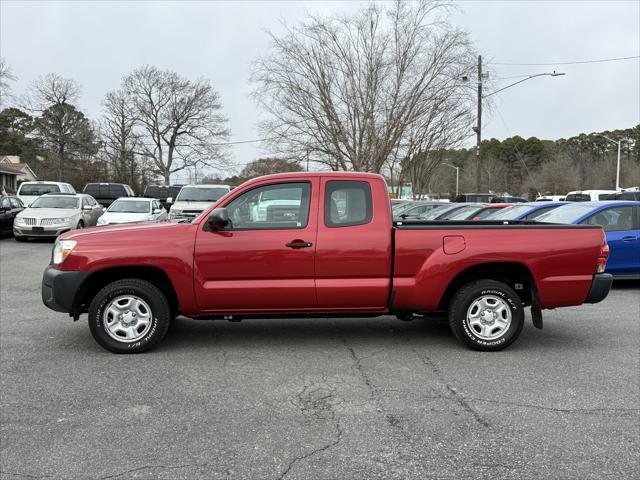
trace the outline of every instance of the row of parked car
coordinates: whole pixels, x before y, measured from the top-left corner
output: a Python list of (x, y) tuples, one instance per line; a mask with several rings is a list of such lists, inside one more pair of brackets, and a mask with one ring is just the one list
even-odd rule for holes
[(5, 196), (0, 199), (0, 234), (13, 234), (17, 241), (22, 241), (32, 237), (55, 237), (72, 229), (134, 222), (163, 220), (168, 218), (189, 220), (194, 218), (229, 191), (231, 187), (224, 185), (189, 185), (180, 187), (150, 186), (146, 188), (143, 197), (137, 197), (129, 185), (114, 183), (88, 183), (82, 193), (77, 193), (69, 183), (40, 181), (21, 183), (16, 196)]

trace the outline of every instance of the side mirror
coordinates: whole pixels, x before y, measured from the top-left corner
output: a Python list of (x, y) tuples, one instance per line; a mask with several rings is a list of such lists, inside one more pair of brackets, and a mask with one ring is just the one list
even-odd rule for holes
[(220, 230), (227, 226), (229, 222), (229, 218), (227, 210), (224, 208), (215, 208), (209, 215), (208, 219), (208, 223), (210, 227), (213, 231)]
[(106, 212), (107, 208), (106, 207), (102, 207), (102, 211), (105, 212)]
[(157, 208), (153, 210), (153, 214), (159, 214), (165, 209), (159, 208)]
[(172, 204), (173, 202), (173, 197), (169, 197), (166, 199), (166, 203), (168, 204)]
[(90, 205), (84, 205), (82, 209), (86, 211), (88, 211), (92, 210), (93, 207)]

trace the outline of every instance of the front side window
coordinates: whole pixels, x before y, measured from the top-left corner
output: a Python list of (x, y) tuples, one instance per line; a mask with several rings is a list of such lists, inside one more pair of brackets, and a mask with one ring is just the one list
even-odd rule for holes
[(614, 207), (602, 210), (582, 221), (581, 224), (592, 225), (596, 225), (601, 227), (606, 231), (618, 231), (631, 230), (633, 226), (633, 206), (621, 206), (619, 207)]
[(328, 227), (341, 227), (367, 224), (371, 221), (373, 214), (371, 189), (369, 183), (358, 181), (330, 181), (326, 183), (325, 192), (325, 225)]
[(236, 230), (275, 229), (301, 229), (306, 227), (308, 222), (311, 187), (307, 182), (274, 184), (255, 188), (248, 191), (235, 198), (225, 206), (229, 215), (230, 223), (229, 228)]

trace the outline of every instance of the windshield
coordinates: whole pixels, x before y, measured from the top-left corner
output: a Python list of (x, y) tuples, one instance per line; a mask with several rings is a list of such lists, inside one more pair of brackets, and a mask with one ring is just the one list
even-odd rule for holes
[(23, 184), (20, 189), (19, 194), (22, 195), (38, 196), (49, 193), (56, 193), (60, 192), (60, 188), (55, 184)]
[(515, 220), (522, 216), (527, 214), (527, 213), (534, 208), (530, 206), (511, 206), (494, 212), (487, 218), (491, 220)]
[(230, 191), (226, 188), (222, 187), (183, 187), (180, 192), (176, 200), (181, 201), (208, 202), (214, 202)]
[(434, 220), (438, 217), (448, 212), (459, 209), (463, 207), (459, 204), (455, 204), (453, 205), (449, 205), (437, 206), (426, 213), (419, 218), (422, 220)]
[(116, 200), (107, 210), (108, 212), (115, 213), (148, 213), (152, 210), (150, 208), (151, 202), (144, 200)]
[(550, 223), (554, 223), (571, 224), (588, 213), (593, 210), (593, 206), (576, 204), (571, 205), (567, 205), (556, 208), (551, 211), (537, 217), (536, 221)]
[(79, 208), (79, 199), (75, 197), (49, 196), (42, 196), (37, 199), (31, 204), (30, 208), (47, 208), (70, 209), (75, 209)]

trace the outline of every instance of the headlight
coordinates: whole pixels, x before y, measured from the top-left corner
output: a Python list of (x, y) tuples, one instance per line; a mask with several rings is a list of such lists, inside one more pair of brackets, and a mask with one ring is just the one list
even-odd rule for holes
[(98, 217), (97, 224), (98, 226), (102, 226), (107, 224), (107, 221), (103, 218), (105, 217), (100, 217), (99, 219)]
[(65, 218), (53, 218), (48, 220), (48, 223), (51, 225), (61, 224), (68, 223), (72, 219), (69, 217)]
[(21, 217), (16, 216), (14, 220), (15, 225), (16, 224), (23, 225), (25, 224), (23, 218)]
[(180, 210), (174, 210), (172, 209), (169, 214), (169, 217), (173, 219), (174, 218), (175, 218), (183, 212)]
[(68, 256), (72, 251), (77, 243), (75, 240), (57, 240), (54, 246), (52, 262), (54, 265), (58, 265), (62, 263)]

